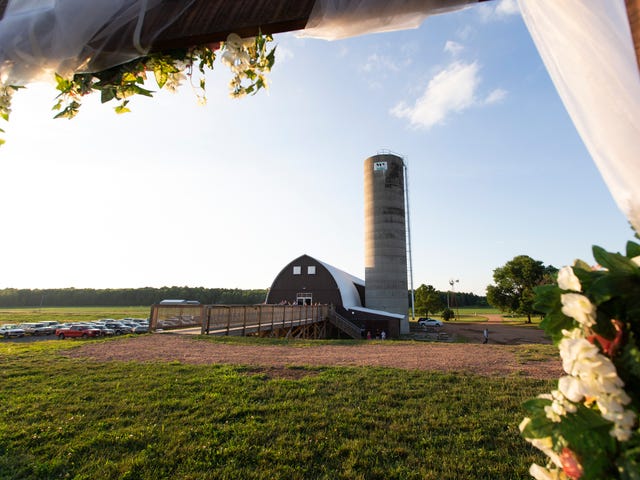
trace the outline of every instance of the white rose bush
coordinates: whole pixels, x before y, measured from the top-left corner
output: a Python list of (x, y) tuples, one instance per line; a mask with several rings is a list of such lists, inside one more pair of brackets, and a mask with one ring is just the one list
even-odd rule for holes
[(559, 270), (556, 284), (541, 286), (536, 291), (536, 310), (546, 313), (542, 326), (558, 347), (564, 372), (553, 391), (528, 401), (524, 405), (527, 415), (520, 425), (522, 436), (547, 456), (546, 465), (533, 464), (528, 472), (537, 480), (574, 480), (607, 479), (640, 480), (640, 429), (638, 423), (640, 408), (640, 245), (629, 241), (625, 255), (607, 252), (598, 246), (592, 249), (598, 266), (592, 267), (580, 260)]

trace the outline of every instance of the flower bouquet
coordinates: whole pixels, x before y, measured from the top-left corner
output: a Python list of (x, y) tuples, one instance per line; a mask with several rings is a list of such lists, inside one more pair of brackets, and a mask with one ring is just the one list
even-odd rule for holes
[(580, 260), (559, 270), (557, 284), (539, 287), (536, 291), (536, 309), (547, 314), (541, 325), (558, 346), (565, 374), (558, 380), (557, 389), (524, 403), (528, 415), (519, 426), (523, 437), (547, 455), (548, 461), (544, 467), (533, 463), (529, 471), (535, 479), (602, 479), (609, 478), (629, 480), (640, 479), (640, 431), (638, 427), (638, 414), (640, 410), (640, 245), (629, 241), (625, 255), (607, 252), (599, 247), (593, 247), (593, 254), (598, 266), (592, 267)]

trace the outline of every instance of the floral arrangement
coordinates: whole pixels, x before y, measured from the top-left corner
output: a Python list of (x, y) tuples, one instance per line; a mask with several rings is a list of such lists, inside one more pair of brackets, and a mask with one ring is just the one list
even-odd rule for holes
[(593, 254), (598, 266), (592, 267), (580, 260), (558, 271), (557, 285), (548, 285), (537, 288), (536, 309), (547, 314), (541, 325), (558, 346), (565, 374), (559, 379), (556, 390), (528, 401), (524, 405), (528, 415), (519, 426), (523, 437), (547, 455), (547, 466), (533, 464), (528, 472), (537, 480), (568, 479), (611, 479), (640, 480), (640, 430), (637, 423), (640, 410), (640, 244), (628, 242), (625, 255), (607, 252), (599, 247), (593, 247)]
[[(134, 95), (152, 96), (154, 92), (144, 87), (151, 71), (159, 89), (175, 91), (187, 78), (196, 91), (196, 95), (200, 103), (206, 103), (204, 69), (212, 69), (216, 58), (216, 51), (221, 54), (221, 62), (232, 70), (233, 76), (229, 84), (230, 94), (234, 99), (257, 93), (261, 89), (267, 87), (266, 73), (270, 71), (275, 62), (275, 47), (268, 50), (268, 44), (273, 41), (273, 36), (260, 34), (255, 37), (243, 39), (235, 34), (230, 34), (225, 42), (217, 44), (150, 54), (100, 72), (78, 73), (67, 79), (55, 73), (56, 87), (59, 93), (53, 109), (59, 112), (54, 118), (72, 118), (76, 116), (81, 106), (81, 98), (89, 93), (100, 92), (102, 104), (114, 100), (120, 102), (114, 109), (116, 113), (125, 113), (131, 111), (128, 107), (129, 98)], [(0, 82), (0, 117), (8, 122), (11, 111), (12, 94), (24, 86), (6, 85)], [(200, 73), (197, 88), (194, 84), (194, 68)], [(0, 145), (5, 142), (0, 138)]]

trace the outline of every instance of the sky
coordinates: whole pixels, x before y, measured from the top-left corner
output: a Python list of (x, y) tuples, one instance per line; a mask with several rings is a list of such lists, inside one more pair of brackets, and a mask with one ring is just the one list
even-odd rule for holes
[(124, 288), (178, 286), (217, 288), (268, 288), (282, 268), (303, 253), (364, 279), (364, 218), (363, 165), (366, 158), (388, 150), (403, 156), (408, 167), (413, 285), (427, 284), (445, 292), (454, 279), (456, 291), (484, 294), (495, 269), (521, 254), (560, 268), (579, 258), (593, 264), (592, 245), (619, 252), (634, 237), (566, 113), (513, 0), (502, 0), (428, 18), (419, 29), (368, 35), (335, 41), (299, 38), (293, 33), (275, 35), (276, 63), (269, 77), (269, 90), (236, 101), (228, 96), (229, 71), (219, 63), (207, 76), (207, 105), (200, 106), (190, 85), (184, 85), (176, 94), (160, 91), (152, 99), (133, 98), (128, 115), (114, 115), (111, 104), (99, 105), (99, 98), (86, 98), (76, 119), (53, 120), (54, 86), (35, 83), (15, 94), (10, 122), (4, 127), (6, 144), (0, 147), (0, 202), (4, 207), (0, 240), (0, 288)]

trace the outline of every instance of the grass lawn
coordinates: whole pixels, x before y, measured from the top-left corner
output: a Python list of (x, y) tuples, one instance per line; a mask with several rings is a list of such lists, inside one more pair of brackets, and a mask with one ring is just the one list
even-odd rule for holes
[(551, 388), (552, 382), (510, 377), (498, 378), (377, 368), (297, 368), (295, 378), (273, 378), (262, 372), (239, 366), (162, 363), (103, 362), (65, 357), (63, 350), (80, 346), (82, 342), (44, 342), (26, 343), (0, 342), (0, 479), (194, 479), (525, 479), (530, 462), (544, 462), (543, 456), (520, 438), (517, 426), (523, 417), (521, 402)]
[[(486, 315), (502, 315), (502, 324), (526, 326), (533, 326), (538, 327), (542, 319), (538, 314), (531, 317), (532, 323), (528, 324), (526, 316), (519, 316), (508, 314), (506, 314), (498, 309), (490, 307), (462, 307), (456, 310), (459, 315), (456, 321), (465, 322), (471, 322), (475, 323), (488, 321)], [(439, 314), (433, 314), (429, 317), (442, 320), (442, 316)], [(414, 320), (417, 322), (419, 316), (416, 316)]]

